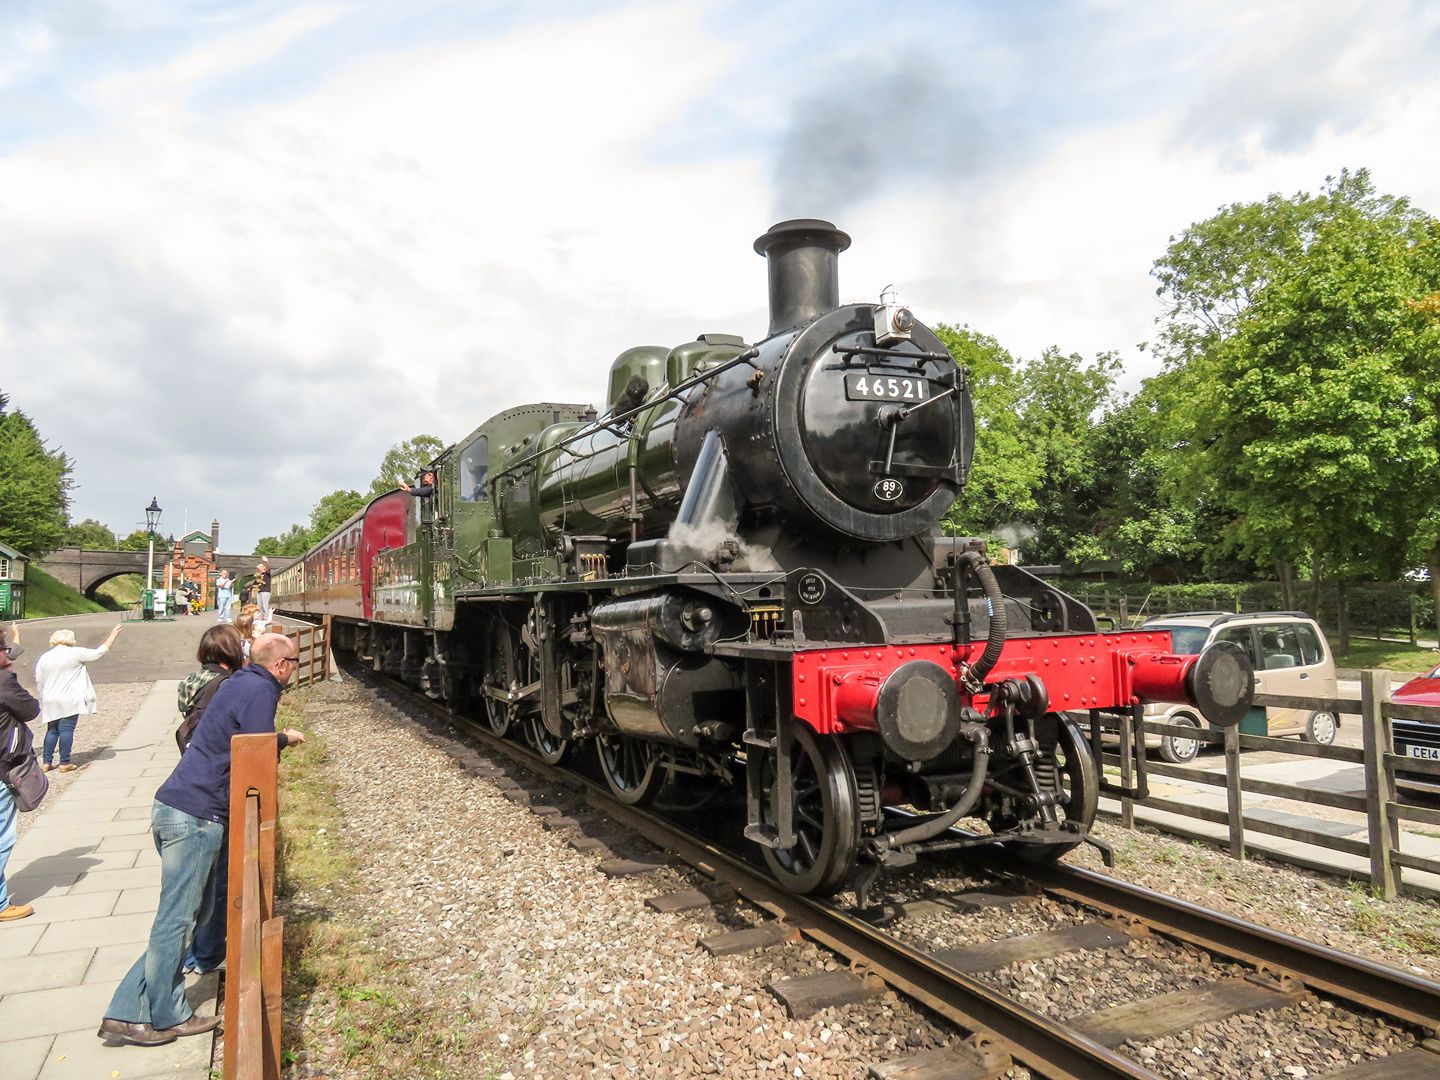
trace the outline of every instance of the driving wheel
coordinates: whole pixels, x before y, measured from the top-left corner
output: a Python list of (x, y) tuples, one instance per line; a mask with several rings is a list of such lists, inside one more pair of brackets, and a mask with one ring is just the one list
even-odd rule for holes
[[(762, 848), (764, 858), (775, 878), (789, 891), (804, 894), (830, 895), (842, 889), (854, 868), (860, 839), (856, 778), (849, 756), (835, 739), (820, 739), (807, 724), (791, 721), (790, 775), (793, 794), (793, 828), (796, 842), (786, 849)], [(774, 830), (778, 825), (779, 796), (775, 755), (770, 752), (762, 766), (760, 804), (762, 824)]]
[(616, 733), (603, 733), (595, 738), (599, 767), (614, 797), (625, 805), (641, 805), (652, 801), (665, 780), (666, 772), (659, 764), (659, 758), (653, 743)]
[[(517, 646), (513, 632), (507, 624), (497, 620), (490, 625), (486, 643), (484, 687), (509, 692), (517, 685), (518, 662), (516, 655)], [(487, 694), (483, 695), (488, 726), (495, 735), (503, 737), (508, 731), (515, 713), (515, 705)]]
[(547, 765), (558, 765), (567, 756), (569, 749), (569, 740), (557, 736), (549, 731), (538, 713), (532, 713), (523, 719), (523, 729), (525, 741)]

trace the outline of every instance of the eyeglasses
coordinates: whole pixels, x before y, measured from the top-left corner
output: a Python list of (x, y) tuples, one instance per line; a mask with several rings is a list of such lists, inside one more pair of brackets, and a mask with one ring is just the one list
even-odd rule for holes
[(282, 657), (281, 660), (286, 661), (298, 668), (299, 664), (298, 656), (294, 657)]

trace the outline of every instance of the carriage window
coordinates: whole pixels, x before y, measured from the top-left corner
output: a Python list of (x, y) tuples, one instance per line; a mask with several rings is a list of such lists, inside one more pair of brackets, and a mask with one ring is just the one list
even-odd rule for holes
[(460, 497), (463, 502), (488, 502), (487, 478), (488, 470), (488, 439), (484, 435), (473, 441), (463, 452), (460, 462)]

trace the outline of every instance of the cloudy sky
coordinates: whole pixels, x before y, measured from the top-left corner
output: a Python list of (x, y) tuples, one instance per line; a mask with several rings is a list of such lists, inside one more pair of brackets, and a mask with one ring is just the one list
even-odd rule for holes
[(73, 518), (96, 517), (125, 534), (157, 495), (168, 532), (222, 520), (222, 549), (238, 552), (300, 520), (323, 493), (367, 485), (390, 444), (426, 431), (452, 442), (504, 407), (531, 400), (598, 400), (610, 358), (633, 343), (673, 344), (707, 330), (762, 336), (766, 279), (750, 242), (776, 220), (796, 216), (829, 217), (855, 238), (841, 262), (841, 298), (867, 301), (892, 282), (923, 320), (972, 324), (1026, 357), (1051, 344), (1079, 352), (1120, 351), (1130, 388), (1153, 371), (1141, 349), (1158, 310), (1149, 269), (1172, 235), (1226, 203), (1315, 188), (1343, 167), (1370, 167), (1378, 186), (1440, 214), (1440, 3), (929, 2), (489, 3), (472, 0), (0, 0), (0, 387), (76, 460)]

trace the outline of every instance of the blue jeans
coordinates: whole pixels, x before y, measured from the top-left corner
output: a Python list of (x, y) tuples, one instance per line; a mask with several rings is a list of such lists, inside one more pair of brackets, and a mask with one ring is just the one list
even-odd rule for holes
[(78, 720), (78, 714), (47, 722), (43, 745), (43, 764), (53, 764), (57, 742), (59, 744), (60, 764), (70, 764), (74, 735)]
[(182, 966), (196, 921), (205, 917), (202, 907), (206, 894), (206, 883), (225, 834), (224, 824), (203, 820), (156, 801), (152, 810), (152, 832), (162, 866), (161, 893), (146, 952), (135, 962), (118, 987), (104, 1016), (120, 1021), (152, 1024), (157, 1030), (173, 1027), (186, 1021), (194, 1013), (185, 998)]
[(10, 906), (10, 899), (4, 879), (4, 870), (17, 839), (18, 831), (18, 814), (12, 793), (4, 782), (0, 780), (0, 912)]
[(233, 592), (230, 590), (218, 590), (216, 599), (217, 621), (228, 621), (233, 600)]
[(206, 898), (202, 906), (210, 915), (197, 923), (192, 945), (185, 959), (185, 967), (195, 969), (202, 973), (214, 970), (225, 960), (229, 906), (228, 901), (228, 860), (226, 847), (223, 843), (206, 887)]

